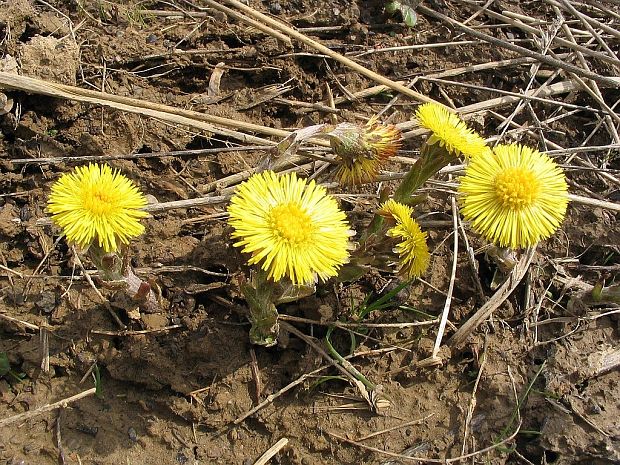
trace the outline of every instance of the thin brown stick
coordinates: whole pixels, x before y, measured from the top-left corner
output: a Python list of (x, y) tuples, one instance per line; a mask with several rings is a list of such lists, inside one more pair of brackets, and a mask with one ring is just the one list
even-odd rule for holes
[(260, 401), (262, 389), (262, 384), (258, 362), (254, 348), (250, 348), (251, 362), (251, 370), (254, 381), (255, 395), (255, 402), (258, 404)]
[(383, 328), (400, 329), (412, 327), (427, 326), (435, 324), (439, 321), (438, 319), (416, 322), (390, 323), (369, 323), (365, 322), (355, 323), (345, 323), (337, 321), (324, 321), (326, 322), (290, 315), (283, 314), (278, 317), (281, 320), (325, 326), (332, 326), (345, 329), (350, 328), (357, 328), (361, 327), (372, 328)]
[(116, 331), (96, 330), (92, 330), (88, 333), (93, 334), (109, 336), (117, 337), (132, 336), (150, 334), (154, 334), (158, 333), (167, 332), (176, 329), (183, 328), (183, 325), (177, 324), (157, 328), (142, 330), (128, 330)]
[(410, 89), (403, 85), (398, 83), (364, 67), (348, 58), (330, 49), (319, 42), (314, 40), (281, 22), (261, 13), (237, 0), (222, 0), (226, 3), (244, 12), (249, 16), (253, 17), (267, 25), (274, 28), (295, 39), (347, 66), (359, 73), (375, 81), (412, 98), (417, 101), (424, 102), (431, 102), (441, 104), (426, 96)]
[[(595, 50), (592, 50), (584, 46), (557, 36), (552, 39), (553, 41), (562, 46), (574, 50), (579, 51), (593, 58), (596, 58), (609, 63), (616, 64), (620, 62), (617, 58), (610, 57), (606, 54)], [(535, 35), (542, 38), (543, 36), (543, 31), (531, 25), (526, 24), (520, 21), (516, 21), (504, 14), (495, 12), (491, 10), (488, 10), (484, 13), (496, 20), (504, 21), (512, 26), (517, 27), (528, 33)], [(472, 5), (472, 2), (468, 0), (460, 0), (461, 3)], [(501, 42), (498, 38), (495, 40)], [(555, 68), (558, 66), (551, 65)]]
[(96, 388), (91, 388), (91, 389), (62, 400), (38, 408), (34, 410), (29, 411), (10, 417), (0, 421), (0, 428), (4, 427), (17, 422), (23, 422), (40, 415), (54, 410), (59, 408), (63, 408), (71, 403), (93, 394), (96, 392)]
[(24, 276), (23, 274), (8, 267), (1, 264), (0, 265), (0, 270), (3, 270), (15, 275), (21, 278), (25, 277)]
[(72, 246), (74, 260), (81, 270), (84, 277), (93, 290), (105, 307), (108, 312), (119, 327), (125, 329), (126, 327), (112, 308), (108, 300), (104, 297), (96, 286), (90, 275), (85, 268), (80, 258), (75, 246)]
[[(322, 366), (310, 372), (306, 373), (279, 390), (275, 393), (270, 395), (260, 403), (233, 421), (233, 424), (237, 425), (246, 419), (271, 403), (276, 399), (291, 389), (303, 383), (307, 379), (315, 375), (328, 368), (337, 364), (337, 361), (332, 360), (327, 364)], [(362, 352), (349, 355), (343, 358), (347, 360), (357, 357), (378, 354), (382, 354), (391, 352), (395, 349), (387, 348), (380, 349)]]
[(463, 454), (465, 453), (467, 441), (467, 438), (473, 415), (477, 403), (476, 399), (476, 395), (478, 388), (484, 369), (486, 365), (487, 357), (487, 338), (485, 337), (484, 347), (481, 356), (481, 360), (479, 366), (478, 373), (474, 384), (470, 401), (468, 406), (464, 428), (463, 437), (463, 442), (461, 452)]
[[(590, 23), (591, 18), (584, 14), (578, 11), (569, 1), (565, 0), (561, 0), (561, 7), (568, 11), (580, 20), (582, 24), (590, 34), (610, 56), (612, 58), (618, 60), (616, 54), (607, 44), (594, 29)], [(619, 32), (609, 28), (616, 33)]]
[(378, 431), (371, 433), (356, 439), (356, 441), (363, 441), (386, 433), (402, 428), (413, 425), (422, 423), (429, 418), (435, 415), (435, 413), (431, 413), (431, 414), (419, 419), (409, 421)]
[(491, 315), (493, 311), (501, 305), (515, 289), (522, 279), (527, 271), (536, 251), (536, 245), (527, 250), (513, 269), (507, 280), (503, 283), (490, 300), (483, 305), (466, 323), (461, 326), (448, 342), (451, 347), (460, 347), (474, 330)]
[(170, 157), (199, 156), (213, 154), (219, 154), (225, 152), (235, 152), (254, 151), (269, 150), (272, 146), (268, 145), (244, 146), (228, 147), (222, 147), (206, 149), (196, 149), (173, 151), (142, 153), (133, 153), (110, 155), (67, 156), (53, 157), (30, 158), (12, 159), (8, 160), (13, 164), (36, 164), (40, 165), (45, 164), (55, 164), (71, 162), (81, 162), (96, 161), (98, 162), (125, 159), (163, 158)]
[(50, 332), (47, 325), (41, 325), (39, 333), (39, 354), (41, 361), (40, 366), (43, 373), (49, 373), (50, 369), (50, 364), (49, 341), (49, 336)]
[(2, 313), (0, 313), (0, 319), (1, 319), (17, 324), (21, 325), (27, 328), (35, 331), (39, 331), (40, 327), (31, 323), (6, 315)]
[(292, 43), (289, 37), (267, 26), (261, 22), (253, 19), (221, 4), (212, 0), (204, 0), (204, 3), (217, 10), (223, 12), (229, 16), (240, 21), (248, 24), (253, 27), (260, 30), (265, 33), (274, 37), (292, 48)]
[[(282, 320), (280, 323), (281, 328), (293, 334), (301, 339), (312, 348), (326, 360), (330, 362), (334, 360), (329, 354), (329, 353), (320, 346), (309, 336), (308, 336), (290, 324)], [(366, 387), (341, 363), (335, 363), (334, 366), (344, 375), (360, 390), (361, 395), (369, 404), (369, 406), (372, 410), (373, 406), (370, 401)]]
[(288, 438), (282, 438), (266, 451), (253, 465), (264, 465), (268, 463), (270, 459), (274, 456), (284, 447), (288, 444)]
[(421, 457), (413, 457), (386, 451), (357, 442), (336, 434), (327, 430), (323, 431), (330, 436), (339, 440), (376, 453), (400, 459), (402, 461), (407, 461), (428, 463), (447, 464), (455, 463), (483, 454), (491, 451), (513, 440), (519, 432), (522, 423), (519, 423), (514, 433), (502, 441), (477, 451), (454, 458), (444, 459), (436, 459)]
[[(435, 11), (423, 5), (419, 5), (417, 9), (424, 14), (440, 20), (470, 35), (483, 40), (493, 45), (499, 46), (518, 53), (524, 56), (529, 56), (554, 68), (559, 68), (593, 80), (602, 84), (613, 87), (620, 87), (620, 83), (611, 77), (603, 76), (597, 74), (568, 63), (542, 54), (517, 45), (506, 42), (484, 33), (478, 31), (462, 24), (455, 20), (441, 13)], [(620, 62), (620, 60), (615, 60), (614, 63)]]

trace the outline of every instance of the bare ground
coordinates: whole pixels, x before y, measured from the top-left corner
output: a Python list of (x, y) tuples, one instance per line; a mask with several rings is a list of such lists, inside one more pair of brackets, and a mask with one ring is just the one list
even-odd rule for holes
[[(462, 242), (455, 277), (452, 269), (451, 183), (444, 175), (425, 187), (426, 199), (416, 211), (428, 225), (433, 256), (427, 276), (397, 296), (400, 307), (370, 314), (368, 324), (423, 322), (417, 326), (371, 328), (356, 337), (354, 365), (383, 389), (394, 406), (384, 415), (373, 414), (349, 382), (336, 379), (318, 383), (319, 376), (339, 373), (329, 367), (282, 393), (283, 388), (326, 363), (313, 348), (294, 335), (271, 349), (250, 346), (243, 302), (233, 286), (244, 260), (230, 245), (223, 203), (157, 210), (146, 222), (147, 234), (132, 245), (133, 264), (141, 275), (155, 277), (169, 305), (163, 313), (137, 315), (114, 309), (124, 327), (120, 328), (86, 280), (70, 249), (45, 219), (46, 195), (57, 176), (92, 157), (107, 157), (159, 204), (222, 194), (265, 155), (225, 132), (202, 130), (199, 123), (177, 124), (173, 120), (37, 93), (6, 90), (8, 112), (0, 117), (0, 345), (20, 383), (8, 374), (0, 379), (0, 463), (15, 464), (211, 464), (251, 464), (282, 437), (289, 441), (270, 461), (282, 464), (415, 463), (375, 451), (438, 460), (470, 455), (469, 463), (604, 464), (620, 463), (620, 372), (612, 365), (618, 346), (618, 305), (607, 302), (593, 304), (580, 293), (584, 286), (615, 283), (620, 265), (618, 115), (612, 112), (620, 93), (602, 80), (587, 93), (580, 76), (476, 38), (421, 9), (417, 26), (411, 30), (384, 12), (380, 1), (250, 1), (251, 6), (297, 27), (300, 31), (364, 66), (457, 109), (486, 137), (527, 143), (549, 151), (565, 167), (572, 194), (617, 205), (572, 203), (561, 230), (538, 248), (526, 276), (513, 293), (460, 347), (443, 345), (441, 366), (423, 367), (418, 363), (430, 357), (450, 280), (455, 279), (446, 340), (493, 295), (496, 265), (485, 256), (483, 241), (467, 231), (478, 269), (471, 267)], [(408, 127), (417, 103), (388, 90), (341, 99), (378, 84), (296, 40), (290, 46), (221, 12), (181, 2), (128, 3), (12, 0), (0, 8), (1, 71), (19, 70), (20, 75), (232, 119), (241, 132), (276, 141), (269, 131), (244, 130), (244, 123), (289, 130), (324, 121), (356, 121), (383, 111), (382, 119)], [(426, 7), (499, 39), (589, 70), (597, 76), (618, 76), (619, 10), (616, 2), (559, 2), (494, 2), (484, 11), (467, 2), (423, 2)], [(352, 284), (326, 283), (313, 296), (282, 307), (280, 313), (315, 321), (292, 324), (322, 342), (329, 321), (352, 321), (352, 312), (369, 294), (373, 300), (396, 284), (393, 274), (380, 270)], [(369, 220), (378, 197), (375, 184), (352, 189), (333, 188), (358, 232)], [(1, 421), (92, 388), (94, 367), (101, 373), (102, 396), (88, 396), (61, 409), (3, 427)], [(420, 145), (420, 133), (413, 131), (386, 177), (404, 172)], [(331, 338), (342, 355), (350, 350), (350, 333), (337, 329)], [(273, 400), (243, 420), (234, 422), (266, 399)], [(336, 98), (336, 110), (329, 110), (327, 84)], [(524, 91), (537, 89), (539, 100), (523, 99)], [(541, 42), (535, 31), (564, 41)], [(329, 169), (318, 174), (321, 182), (332, 182)], [(318, 163), (295, 169), (312, 175)], [(49, 371), (41, 369), (49, 352)], [(561, 28), (559, 11), (570, 30)], [(557, 90), (560, 81), (571, 89)]]

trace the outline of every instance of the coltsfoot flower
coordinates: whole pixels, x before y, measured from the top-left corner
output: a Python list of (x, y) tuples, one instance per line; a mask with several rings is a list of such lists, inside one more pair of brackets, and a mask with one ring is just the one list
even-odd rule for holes
[(416, 113), (416, 117), (422, 127), (429, 129), (432, 133), (427, 142), (428, 146), (438, 143), (453, 155), (457, 156), (461, 154), (468, 158), (477, 156), (489, 152), (490, 150), (485, 141), (481, 136), (467, 126), (458, 116), (442, 106), (434, 103), (427, 103), (418, 107)]
[(410, 279), (421, 276), (428, 267), (430, 259), (430, 255), (427, 243), (427, 233), (422, 231), (418, 223), (412, 218), (413, 210), (410, 206), (405, 205), (390, 199), (383, 204), (379, 210), (379, 214), (387, 218), (396, 224), (387, 231), (388, 236), (402, 240), (396, 244), (393, 251), (399, 255), (399, 273)]
[(295, 173), (279, 175), (271, 171), (265, 171), (254, 175), (239, 187), (228, 208), (230, 216), (229, 223), (234, 229), (232, 237), (239, 240), (234, 246), (243, 247), (242, 251), (252, 254), (248, 264), (259, 264), (271, 280), (278, 281), (287, 276), (295, 285), (308, 284), (316, 281), (316, 275), (324, 280), (337, 274), (340, 266), (349, 261), (350, 237), (353, 233), (349, 228), (345, 214), (339, 208), (335, 199), (327, 194), (324, 187), (297, 177)]
[(338, 158), (340, 165), (336, 171), (336, 176), (341, 184), (352, 185), (375, 181), (379, 171), (388, 159), (395, 155), (400, 148), (402, 143), (400, 130), (395, 126), (381, 123), (373, 116), (364, 126), (348, 123), (341, 123), (332, 131), (328, 134), (333, 149)]
[(62, 229), (68, 241), (85, 248), (95, 241), (106, 252), (115, 252), (121, 244), (127, 244), (131, 238), (138, 236), (144, 232), (144, 227), (138, 220), (148, 215), (143, 209), (147, 203), (146, 198), (135, 185), (118, 171), (107, 165), (91, 164), (77, 168), (71, 172), (65, 174), (53, 184), (48, 201), (48, 210), (52, 215), (51, 220)]
[(521, 248), (531, 246), (551, 236), (559, 227), (565, 215), (568, 202), (567, 185), (563, 171), (547, 156), (534, 149), (517, 144), (496, 146), (488, 156), (472, 158), (459, 185), (461, 210), (465, 219), (470, 222), (472, 229), (490, 241), (502, 247)]

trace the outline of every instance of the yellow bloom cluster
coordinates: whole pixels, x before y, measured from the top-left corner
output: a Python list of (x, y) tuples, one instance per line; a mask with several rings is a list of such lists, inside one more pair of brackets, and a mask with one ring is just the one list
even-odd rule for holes
[(316, 275), (324, 280), (337, 274), (340, 266), (349, 260), (350, 237), (353, 233), (349, 228), (345, 215), (339, 208), (335, 199), (327, 194), (325, 189), (314, 182), (299, 178), (294, 173), (279, 175), (269, 170), (255, 175), (240, 185), (228, 208), (230, 216), (229, 223), (234, 229), (231, 237), (239, 239), (234, 245), (242, 248), (243, 252), (252, 254), (248, 264), (261, 264), (262, 269), (268, 272), (269, 278), (279, 282), (285, 275), (295, 284), (309, 284), (316, 281)]
[(131, 181), (107, 165), (90, 164), (86, 166), (77, 167), (74, 171), (63, 175), (52, 187), (48, 202), (48, 210), (52, 215), (52, 221), (61, 227), (68, 241), (77, 244), (84, 249), (94, 241), (107, 252), (115, 252), (121, 244), (127, 244), (130, 239), (143, 233), (144, 227), (138, 220), (148, 215), (142, 210), (147, 204), (146, 198)]
[(470, 222), (472, 228), (488, 240), (504, 247), (519, 248), (532, 246), (541, 240), (550, 237), (560, 225), (565, 215), (568, 203), (567, 184), (562, 170), (547, 156), (534, 149), (517, 144), (496, 146), (487, 156), (473, 158), (468, 165), (459, 185), (460, 201), (464, 218)]
[(422, 231), (418, 223), (412, 218), (413, 210), (410, 206), (402, 204), (390, 199), (381, 206), (379, 213), (396, 224), (387, 231), (387, 235), (401, 240), (394, 248), (394, 252), (399, 255), (399, 272), (410, 279), (415, 277), (419, 277), (428, 268), (430, 257), (427, 242), (427, 233)]
[(474, 131), (468, 128), (466, 124), (454, 113), (442, 106), (432, 103), (427, 103), (417, 107), (416, 116), (421, 126), (431, 131), (431, 135), (426, 143), (430, 145), (438, 143), (455, 156), (462, 154), (467, 158), (474, 157), (487, 153), (490, 150), (483, 138)]
[(335, 173), (341, 184), (354, 185), (374, 181), (385, 162), (397, 153), (401, 146), (401, 131), (393, 125), (380, 123), (374, 116), (363, 126), (345, 123), (340, 124), (329, 134), (331, 144), (338, 158), (339, 166)]

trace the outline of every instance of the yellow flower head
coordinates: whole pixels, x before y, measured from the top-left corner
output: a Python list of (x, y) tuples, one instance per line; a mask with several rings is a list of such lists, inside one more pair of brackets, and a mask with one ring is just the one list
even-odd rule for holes
[(373, 117), (363, 126), (347, 123), (341, 123), (329, 134), (331, 144), (340, 164), (335, 174), (342, 184), (352, 185), (375, 181), (380, 169), (388, 159), (395, 155), (400, 148), (402, 143), (400, 130), (393, 125), (388, 125), (378, 122), (377, 117)]
[(95, 240), (107, 252), (115, 252), (121, 243), (127, 244), (132, 237), (136, 237), (144, 232), (144, 227), (138, 220), (148, 215), (141, 209), (147, 205), (146, 198), (132, 182), (116, 170), (114, 171), (107, 165), (90, 164), (86, 166), (77, 167), (73, 172), (65, 174), (53, 184), (48, 201), (48, 210), (52, 215), (52, 221), (62, 229), (68, 241), (85, 248)]
[(417, 107), (416, 116), (421, 126), (433, 132), (426, 143), (430, 145), (437, 143), (444, 147), (447, 151), (456, 156), (462, 154), (466, 157), (475, 157), (490, 151), (484, 139), (474, 131), (468, 128), (464, 122), (455, 114), (444, 107), (434, 103), (427, 103)]
[(471, 223), (472, 228), (488, 240), (502, 247), (521, 248), (530, 246), (551, 236), (560, 225), (566, 212), (568, 200), (567, 185), (563, 171), (547, 156), (534, 149), (516, 144), (496, 146), (488, 156), (473, 158), (467, 167), (466, 172), (459, 185), (460, 201), (464, 218)]
[(228, 208), (230, 216), (229, 223), (234, 229), (231, 237), (241, 239), (233, 245), (252, 255), (248, 264), (260, 264), (272, 280), (277, 281), (286, 276), (295, 284), (309, 284), (315, 282), (315, 273), (323, 280), (336, 275), (340, 266), (348, 261), (350, 244), (349, 238), (353, 233), (349, 228), (345, 214), (338, 207), (336, 200), (327, 194), (324, 187), (297, 177), (295, 173), (279, 175), (271, 171), (265, 171), (254, 175), (239, 187)]
[(422, 231), (418, 223), (411, 216), (414, 210), (409, 206), (402, 204), (390, 199), (381, 206), (379, 213), (383, 216), (391, 217), (396, 224), (386, 232), (388, 236), (403, 240), (398, 242), (393, 251), (399, 255), (400, 265), (399, 273), (410, 279), (421, 276), (427, 268), (430, 260), (430, 256), (427, 244), (427, 233)]
[(389, 199), (381, 205), (378, 211), (379, 214), (387, 219), (399, 222), (403, 222), (406, 218), (410, 218), (413, 214), (413, 208), (407, 205), (398, 202), (392, 199)]

